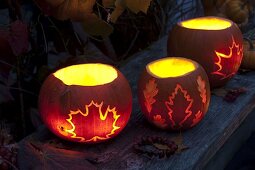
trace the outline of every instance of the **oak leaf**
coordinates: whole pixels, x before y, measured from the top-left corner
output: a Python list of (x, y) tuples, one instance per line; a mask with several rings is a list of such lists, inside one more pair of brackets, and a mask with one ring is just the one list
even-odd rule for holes
[(157, 101), (153, 98), (158, 94), (157, 84), (155, 83), (155, 79), (151, 79), (146, 85), (145, 91), (144, 89), (143, 92), (145, 99), (145, 105), (149, 113), (151, 112), (152, 108), (152, 104), (153, 104)]
[(207, 94), (206, 87), (206, 83), (202, 78), (201, 76), (198, 76), (197, 80), (198, 86), (198, 90), (200, 93), (200, 97), (202, 98), (202, 102), (205, 104), (207, 99), (206, 92)]

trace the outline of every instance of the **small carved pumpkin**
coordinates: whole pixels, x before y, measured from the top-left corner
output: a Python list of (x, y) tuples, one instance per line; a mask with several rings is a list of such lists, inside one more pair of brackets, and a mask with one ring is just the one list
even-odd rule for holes
[(191, 128), (201, 121), (208, 109), (210, 98), (210, 88), (208, 78), (203, 68), (196, 62), (185, 58), (170, 57), (154, 61), (148, 64), (142, 73), (138, 85), (138, 96), (141, 109), (148, 121), (160, 128), (165, 129), (178, 130)]
[(244, 44), (244, 54), (242, 62), (241, 67), (245, 69), (255, 69), (255, 49), (254, 47), (255, 43), (249, 39), (248, 38), (244, 38), (244, 40), (245, 40), (243, 44)]
[(243, 54), (243, 41), (242, 34), (237, 25), (231, 21), (226, 19), (215, 17), (201, 17), (180, 22), (170, 31), (168, 39), (168, 55), (173, 56), (186, 57), (196, 61), (204, 67), (208, 75), (211, 87), (219, 87), (224, 85), (231, 78), (235, 75), (238, 70), (241, 63), (242, 58)]
[(70, 141), (86, 143), (95, 143), (110, 139), (115, 136), (124, 128), (128, 121), (131, 113), (132, 105), (132, 96), (130, 87), (124, 76), (115, 68), (109, 65), (96, 63), (94, 64), (83, 64), (70, 66), (59, 70), (49, 76), (44, 83), (41, 89), (39, 99), (39, 108), (42, 119), (45, 124), (53, 133), (62, 138)]

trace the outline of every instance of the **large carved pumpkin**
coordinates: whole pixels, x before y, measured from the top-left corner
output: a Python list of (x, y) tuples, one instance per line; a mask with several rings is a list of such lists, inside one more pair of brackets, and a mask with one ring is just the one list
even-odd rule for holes
[(202, 17), (180, 22), (170, 31), (168, 41), (168, 55), (181, 57), (184, 56), (196, 61), (202, 65), (205, 69), (208, 75), (211, 87), (216, 87), (223, 86), (229, 79), (235, 75), (239, 68), (243, 55), (243, 41), (242, 34), (237, 25), (231, 21), (226, 19), (214, 17)]
[(45, 124), (53, 133), (62, 138), (70, 141), (88, 143), (94, 143), (103, 141), (111, 138), (115, 136), (124, 128), (128, 121), (131, 113), (132, 105), (132, 96), (130, 87), (126, 79), (118, 70), (111, 66), (103, 64), (96, 63), (94, 64), (83, 64), (70, 66), (59, 70), (48, 77), (41, 88), (39, 99), (39, 107), (41, 116)]
[(210, 98), (210, 88), (208, 78), (204, 70), (197, 62), (183, 58), (172, 58), (168, 58), (160, 59), (148, 64), (141, 75), (138, 86), (138, 96), (142, 111), (147, 119), (153, 124), (160, 128), (176, 130), (191, 128), (201, 121), (208, 109)]

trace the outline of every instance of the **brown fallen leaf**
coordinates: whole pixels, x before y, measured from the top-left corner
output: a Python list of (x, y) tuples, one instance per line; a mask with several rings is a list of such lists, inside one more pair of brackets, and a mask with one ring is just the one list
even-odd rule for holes
[(180, 153), (190, 148), (184, 144), (183, 134), (182, 136), (181, 132), (177, 137), (173, 137), (171, 140), (175, 142), (177, 144), (178, 148), (176, 152), (176, 153)]

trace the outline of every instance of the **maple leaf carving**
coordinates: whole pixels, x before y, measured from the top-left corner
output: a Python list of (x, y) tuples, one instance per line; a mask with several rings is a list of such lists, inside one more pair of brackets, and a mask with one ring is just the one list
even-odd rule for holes
[(207, 92), (206, 89), (206, 83), (202, 78), (201, 76), (198, 76), (197, 80), (198, 86), (198, 91), (200, 92), (200, 96), (202, 99), (202, 103), (204, 103), (205, 104), (207, 99), (206, 92)]
[(145, 99), (145, 105), (149, 113), (151, 112), (152, 108), (152, 104), (153, 104), (157, 101), (153, 98), (158, 94), (157, 84), (155, 83), (155, 79), (151, 79), (146, 85), (145, 91), (144, 89), (143, 92)]
[(154, 123), (159, 127), (162, 127), (163, 128), (167, 126), (166, 122), (165, 124), (166, 120), (163, 118), (162, 117), (162, 116), (157, 114), (157, 116), (156, 114), (153, 118)]
[[(102, 111), (103, 102), (100, 103), (102, 104), (98, 104), (93, 101), (88, 105), (85, 105), (85, 108), (86, 112), (84, 113), (80, 110), (74, 111), (70, 111), (69, 117), (70, 118), (66, 119), (71, 125), (73, 129), (69, 129), (65, 130), (66, 132), (70, 133), (72, 138), (79, 139), (81, 143), (82, 142), (88, 142), (92, 141), (105, 140), (110, 138), (110, 136), (114, 134), (116, 130), (120, 128), (116, 124), (117, 121), (120, 116), (121, 115), (117, 115), (117, 112), (115, 107), (111, 109), (109, 105), (104, 114)], [(85, 139), (80, 133), (84, 132), (85, 130), (87, 138)], [(92, 120), (94, 122), (93, 126), (95, 127), (85, 126), (87, 125), (91, 125)]]
[[(191, 108), (193, 103), (193, 99), (190, 96), (187, 91), (183, 89), (181, 85), (177, 84), (175, 89), (173, 93), (169, 96), (169, 101), (166, 101), (165, 104), (169, 112), (168, 111), (169, 118), (171, 122), (171, 126), (174, 128), (178, 128), (182, 127), (184, 123), (192, 114)], [(181, 107), (180, 104), (180, 103), (182, 103)], [(185, 116), (180, 116), (180, 115), (184, 115)], [(177, 125), (176, 123), (177, 121)]]
[(192, 127), (198, 123), (203, 117), (203, 113), (200, 111), (198, 111), (196, 115), (195, 113), (195, 119), (194, 117), (193, 122), (191, 126)]
[(218, 75), (222, 77), (221, 79), (225, 79), (233, 76), (237, 70), (239, 65), (240, 65), (241, 59), (239, 63), (234, 64), (234, 72), (228, 73), (224, 73), (222, 70), (224, 65), (231, 61), (228, 60), (230, 59), (234, 56), (239, 56), (236, 58), (238, 58), (242, 57), (243, 53), (243, 49), (242, 45), (237, 44), (235, 41), (233, 35), (232, 37), (232, 44), (229, 48), (229, 54), (225, 54), (217, 51), (215, 49), (215, 53), (217, 57), (218, 61), (215, 62), (215, 66), (216, 64), (218, 68), (215, 72), (213, 72), (210, 74)]

